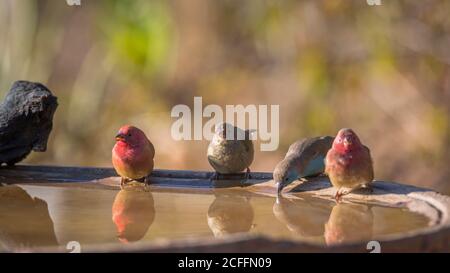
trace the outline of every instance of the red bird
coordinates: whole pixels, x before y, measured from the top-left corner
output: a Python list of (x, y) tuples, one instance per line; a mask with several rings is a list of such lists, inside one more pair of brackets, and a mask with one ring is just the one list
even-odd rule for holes
[[(332, 147), (328, 152), (325, 161), (325, 172), (329, 177), (332, 184), (337, 190), (335, 197), (338, 201), (342, 195), (347, 194), (354, 189), (364, 187), (369, 188), (369, 183), (373, 181), (374, 176), (373, 165), (369, 149), (366, 146), (362, 145), (358, 137), (352, 129), (341, 129), (338, 133), (333, 143)], [(344, 192), (341, 188), (346, 188), (350, 190)]]
[(155, 215), (155, 211), (154, 200), (151, 192), (147, 191), (143, 185), (136, 185), (132, 184), (118, 192), (113, 203), (112, 210), (112, 219), (117, 229), (118, 240), (124, 243), (137, 241), (143, 238), (154, 221)]
[(112, 162), (116, 171), (121, 177), (121, 187), (125, 186), (125, 183), (131, 180), (142, 180), (147, 184), (148, 175), (152, 172), (154, 165), (154, 160), (155, 150), (153, 145), (143, 132), (139, 129), (133, 126), (126, 125), (121, 127), (116, 137), (116, 143), (112, 151)]

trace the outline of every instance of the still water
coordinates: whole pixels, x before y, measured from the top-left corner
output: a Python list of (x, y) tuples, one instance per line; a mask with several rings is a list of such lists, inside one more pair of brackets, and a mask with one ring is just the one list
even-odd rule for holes
[(77, 241), (83, 246), (109, 243), (124, 244), (161, 239), (173, 239), (193, 237), (218, 237), (241, 232), (262, 234), (278, 238), (305, 240), (321, 244), (334, 244), (351, 241), (376, 239), (391, 234), (414, 230), (428, 226), (428, 219), (424, 216), (410, 212), (404, 209), (356, 204), (340, 204), (303, 195), (298, 199), (278, 199), (250, 194), (243, 190), (230, 190), (222, 189), (184, 192), (180, 190), (163, 191), (139, 186), (130, 186), (122, 190), (116, 190), (70, 186), (59, 186), (16, 185), (0, 187), (0, 251), (47, 246), (64, 246), (71, 241)]

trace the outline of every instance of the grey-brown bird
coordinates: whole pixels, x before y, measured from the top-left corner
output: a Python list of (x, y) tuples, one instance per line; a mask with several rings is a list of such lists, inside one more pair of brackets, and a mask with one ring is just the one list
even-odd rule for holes
[(251, 135), (251, 130), (243, 130), (227, 123), (222, 123), (216, 126), (215, 133), (208, 148), (207, 153), (208, 160), (210, 164), (216, 172), (212, 179), (216, 179), (219, 174), (234, 174), (242, 172), (246, 169), (248, 178), (250, 174), (250, 166), (254, 158), (254, 150), (253, 143), (250, 137)]
[(277, 164), (273, 173), (274, 180), (277, 185), (278, 193), (281, 193), (282, 189), (296, 180), (307, 177), (319, 175), (323, 173), (325, 169), (324, 159), (333, 142), (334, 137), (326, 136), (321, 137), (307, 138), (294, 142), (289, 148), (284, 159)]

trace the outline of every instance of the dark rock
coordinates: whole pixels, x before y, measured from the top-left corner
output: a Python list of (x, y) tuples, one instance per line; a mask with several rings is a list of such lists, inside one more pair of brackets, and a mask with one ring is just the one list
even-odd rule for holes
[(24, 81), (16, 81), (13, 85), (3, 101), (0, 105), (0, 165), (4, 163), (12, 165), (22, 160), (32, 151), (42, 152), (46, 151), (48, 138), (52, 128), (52, 120), (57, 107), (57, 97), (53, 96), (50, 90), (40, 83), (35, 83)]

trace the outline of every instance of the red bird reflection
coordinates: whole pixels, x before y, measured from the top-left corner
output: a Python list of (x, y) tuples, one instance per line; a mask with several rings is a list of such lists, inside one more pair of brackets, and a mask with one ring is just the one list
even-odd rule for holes
[(135, 182), (129, 184), (132, 184), (123, 189), (116, 195), (112, 208), (112, 220), (116, 226), (118, 239), (123, 243), (125, 243), (137, 241), (143, 238), (154, 221), (155, 215), (154, 200), (151, 192), (147, 191), (145, 187)]

